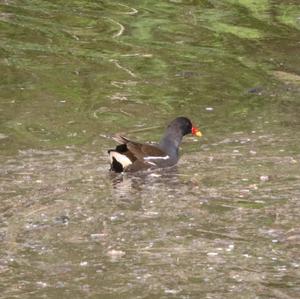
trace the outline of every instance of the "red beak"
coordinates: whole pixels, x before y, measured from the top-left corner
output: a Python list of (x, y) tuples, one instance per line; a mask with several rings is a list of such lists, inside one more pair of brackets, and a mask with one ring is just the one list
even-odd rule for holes
[(196, 136), (201, 137), (202, 135), (202, 134), (198, 128), (194, 127), (192, 127), (192, 134)]

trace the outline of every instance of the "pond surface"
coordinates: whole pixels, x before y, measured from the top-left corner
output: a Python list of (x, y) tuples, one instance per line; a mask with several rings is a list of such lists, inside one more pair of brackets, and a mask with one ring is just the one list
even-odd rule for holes
[[(0, 20), (1, 30), (0, 167), (0, 298), (260, 298), (297, 299), (300, 293), (300, 94), (300, 10), (298, 1), (239, 0), (213, 1), (71, 1), (0, 1)], [(176, 169), (159, 170), (152, 173), (113, 175), (108, 172), (107, 150), (115, 145), (110, 136), (118, 132), (138, 141), (158, 141), (169, 120), (182, 115), (190, 117), (205, 135), (200, 139), (185, 137), (181, 149), (181, 159)]]

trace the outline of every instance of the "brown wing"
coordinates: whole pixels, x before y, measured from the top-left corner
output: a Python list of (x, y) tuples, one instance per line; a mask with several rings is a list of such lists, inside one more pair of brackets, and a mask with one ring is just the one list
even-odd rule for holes
[(120, 144), (126, 144), (131, 141), (126, 138), (120, 135), (116, 134), (116, 135), (111, 138), (113, 139)]
[(158, 148), (154, 146), (146, 144), (142, 144), (133, 142), (129, 142), (126, 144), (129, 151), (139, 160), (144, 162), (144, 158), (148, 156), (165, 156), (166, 154), (165, 152)]
[(165, 152), (158, 148), (158, 147), (147, 144), (143, 144), (136, 142), (131, 141), (123, 136), (119, 135), (114, 135), (116, 136), (112, 137), (114, 140), (120, 144), (124, 144), (128, 150), (129, 151), (139, 160), (144, 161), (144, 157), (149, 156), (165, 156), (166, 154)]
[(120, 135), (117, 135), (112, 138), (116, 141), (121, 144), (115, 149), (119, 152), (126, 155), (134, 163), (128, 167), (125, 171), (134, 171), (139, 170), (146, 169), (153, 166), (153, 162), (145, 160), (144, 157), (159, 157), (166, 156), (165, 152), (155, 146), (147, 144), (143, 144), (131, 141), (128, 139)]

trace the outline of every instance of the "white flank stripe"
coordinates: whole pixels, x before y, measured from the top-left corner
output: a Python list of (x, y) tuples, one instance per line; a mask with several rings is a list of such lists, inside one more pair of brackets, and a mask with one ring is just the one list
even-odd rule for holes
[(132, 161), (126, 156), (115, 151), (111, 151), (109, 157), (110, 155), (110, 159), (111, 163), (113, 162), (113, 158), (115, 158), (123, 167), (124, 168), (125, 168), (132, 164)]
[(170, 158), (169, 155), (165, 155), (167, 156), (148, 156), (144, 157), (144, 160), (166, 160)]

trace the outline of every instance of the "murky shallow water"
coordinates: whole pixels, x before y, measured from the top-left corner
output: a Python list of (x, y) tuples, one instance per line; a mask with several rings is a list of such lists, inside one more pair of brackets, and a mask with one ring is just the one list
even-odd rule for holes
[[(300, 237), (299, 204), (300, 190), (299, 55), (295, 55), (299, 38), (299, 10), (295, 3), (238, 1), (238, 5), (229, 0), (221, 4), (209, 2), (197, 3), (179, 1), (118, 3), (85, 1), (68, 2), (26, 1), (1, 3), (1, 23), (3, 27), (1, 51), (1, 112), (0, 139), (1, 143), (0, 272), (0, 298), (285, 298), (298, 298), (300, 291)], [(121, 131), (138, 140), (157, 140), (165, 124), (176, 115), (188, 115), (205, 133), (200, 141), (191, 137), (185, 138), (180, 162), (175, 169), (132, 175), (110, 175), (105, 151), (115, 145), (107, 136)]]
[(58, 297), (96, 297), (114, 298), (119, 295), (128, 298), (151, 298), (155, 297), (196, 298), (200, 296), (215, 298), (235, 296), (267, 298), (296, 298), (299, 291), (300, 262), (299, 257), (300, 230), (299, 223), (299, 155), (291, 154), (283, 147), (278, 156), (274, 156), (262, 147), (274, 138), (270, 136), (245, 135), (240, 133), (209, 146), (202, 147), (201, 153), (192, 152), (183, 156), (181, 162), (176, 169), (137, 175), (110, 176), (107, 171), (107, 163), (97, 152), (85, 151), (75, 148), (53, 151), (28, 150), (5, 162), (2, 169), (1, 244), (1, 280), (5, 287), (2, 293), (3, 298), (19, 295), (23, 298)]

